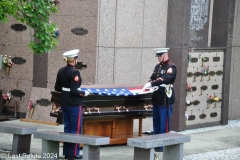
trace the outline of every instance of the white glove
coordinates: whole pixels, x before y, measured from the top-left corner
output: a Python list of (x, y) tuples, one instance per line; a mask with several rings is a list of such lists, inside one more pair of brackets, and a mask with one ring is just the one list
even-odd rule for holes
[(85, 92), (84, 96), (87, 96), (91, 93), (88, 91), (83, 91)]
[(152, 87), (151, 83), (149, 82), (144, 85), (143, 89)]

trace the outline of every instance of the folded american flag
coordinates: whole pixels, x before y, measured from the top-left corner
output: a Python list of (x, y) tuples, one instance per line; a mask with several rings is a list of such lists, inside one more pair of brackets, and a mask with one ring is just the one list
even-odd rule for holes
[(81, 88), (82, 91), (89, 91), (91, 95), (92, 94), (106, 96), (133, 96), (143, 94), (152, 93), (158, 89), (158, 87), (156, 86), (152, 87), (143, 89), (142, 87), (128, 88)]
[(139, 94), (142, 90), (142, 88), (81, 88), (82, 92), (83, 91), (87, 90), (88, 91), (92, 94), (106, 96), (134, 96)]

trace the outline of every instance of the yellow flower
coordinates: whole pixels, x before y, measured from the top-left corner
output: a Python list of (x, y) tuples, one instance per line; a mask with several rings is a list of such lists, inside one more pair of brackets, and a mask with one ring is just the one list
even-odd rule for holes
[(218, 97), (214, 97), (213, 101), (214, 100), (215, 101), (219, 101), (219, 98)]

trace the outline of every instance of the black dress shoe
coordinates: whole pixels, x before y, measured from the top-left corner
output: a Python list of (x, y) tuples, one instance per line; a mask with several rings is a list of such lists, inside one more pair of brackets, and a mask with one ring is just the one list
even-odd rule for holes
[(65, 159), (69, 160), (82, 159), (82, 155), (79, 155), (75, 156), (65, 156)]
[(163, 148), (157, 147), (156, 149), (155, 147), (155, 152), (163, 152)]

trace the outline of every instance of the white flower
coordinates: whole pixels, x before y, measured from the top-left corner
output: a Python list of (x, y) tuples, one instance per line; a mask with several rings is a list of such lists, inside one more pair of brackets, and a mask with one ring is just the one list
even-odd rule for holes
[(10, 91), (8, 92), (7, 93), (9, 101), (11, 98), (11, 92)]
[(185, 113), (185, 120), (187, 121), (189, 117), (187, 113)]

